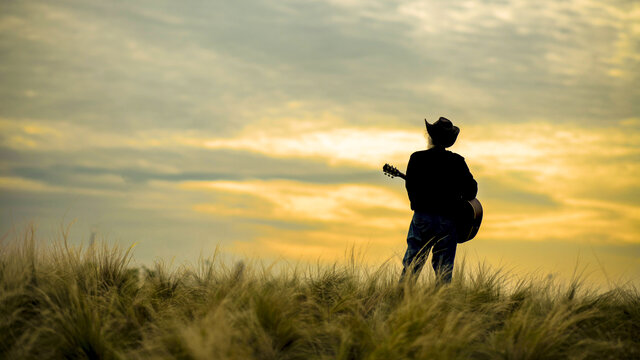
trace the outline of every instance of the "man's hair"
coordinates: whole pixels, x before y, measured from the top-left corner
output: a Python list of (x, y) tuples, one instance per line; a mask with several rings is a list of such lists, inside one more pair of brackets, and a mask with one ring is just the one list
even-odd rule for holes
[(427, 142), (427, 149), (430, 149), (436, 146), (436, 144), (434, 144), (433, 140), (429, 133), (425, 129), (425, 131), (424, 135)]

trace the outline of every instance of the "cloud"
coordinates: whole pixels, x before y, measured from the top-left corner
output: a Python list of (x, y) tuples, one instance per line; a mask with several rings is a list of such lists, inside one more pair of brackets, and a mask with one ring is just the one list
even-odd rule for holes
[(346, 226), (384, 228), (397, 226), (397, 222), (390, 215), (402, 214), (407, 205), (405, 197), (382, 187), (359, 184), (324, 185), (278, 180), (273, 181), (215, 182), (188, 182), (181, 185), (184, 189), (212, 191), (227, 195), (236, 194), (238, 200), (244, 199), (248, 201), (239, 203), (234, 201), (195, 204), (193, 210), (226, 216), (237, 216), (294, 222), (309, 222), (339, 224)]
[(155, 2), (151, 9), (144, 1), (124, 4), (92, 4), (70, 1), (54, 4), (43, 2), (4, 3), (0, 26), (4, 39), (0, 45), (4, 55), (0, 77), (8, 86), (2, 88), (2, 117), (60, 120), (100, 128), (114, 127), (123, 132), (150, 128), (211, 130), (226, 136), (276, 108), (282, 117), (294, 113), (286, 105), (293, 101), (305, 102), (311, 111), (329, 110), (339, 113), (352, 124), (383, 126), (388, 119), (405, 126), (428, 111), (447, 112), (458, 118), (475, 119), (490, 116), (501, 121), (528, 121), (536, 117), (561, 121), (578, 119), (594, 124), (607, 119), (633, 116), (633, 100), (639, 95), (632, 81), (637, 75), (637, 6), (590, 1), (584, 4), (548, 2), (447, 2), (358, 2), (289, 1), (284, 3), (253, 1), (248, 12), (246, 5), (231, 3), (189, 3)]
[[(278, 126), (249, 125), (235, 137), (213, 139), (205, 134), (186, 131), (182, 133), (155, 131), (124, 135), (106, 132), (95, 133), (89, 129), (62, 124), (56, 128), (49, 128), (36, 122), (3, 122), (5, 130), (4, 145), (19, 151), (21, 147), (33, 152), (63, 151), (60, 156), (81, 151), (92, 156), (85, 158), (76, 156), (75, 164), (61, 158), (51, 160), (47, 168), (16, 163), (4, 170), (6, 176), (50, 186), (89, 191), (106, 190), (123, 192), (143, 188), (152, 181), (172, 182), (176, 184), (207, 183), (219, 193), (226, 193), (223, 201), (188, 206), (192, 210), (228, 217), (285, 223), (330, 224), (346, 219), (367, 226), (366, 217), (389, 216), (382, 224), (395, 224), (397, 230), (404, 226), (394, 216), (406, 202), (401, 183), (382, 183), (379, 168), (386, 161), (394, 163), (402, 170), (408, 154), (423, 147), (424, 139), (415, 131), (375, 128), (339, 127), (335, 119), (326, 123), (269, 119), (270, 123)], [(603, 241), (633, 241), (637, 219), (630, 214), (637, 212), (639, 191), (636, 180), (640, 174), (636, 134), (623, 127), (609, 127), (590, 129), (575, 125), (544, 123), (509, 124), (466, 125), (454, 150), (464, 154), (480, 185), (480, 197), (488, 210), (484, 230), (492, 239), (507, 239), (517, 234), (522, 239), (579, 238), (583, 236), (600, 236)], [(393, 211), (386, 206), (361, 205), (366, 198), (378, 199), (387, 191), (391, 191), (395, 199), (405, 199)], [(92, 147), (111, 160), (115, 154), (130, 154), (107, 166), (96, 162)], [(626, 118), (625, 126), (633, 126), (634, 122)], [(29, 142), (28, 147), (15, 139)], [(6, 185), (19, 187), (16, 181)], [(378, 222), (374, 219), (370, 225), (375, 227)], [(393, 200), (381, 200), (391, 205)]]
[[(331, 163), (337, 163), (346, 162), (377, 167), (384, 162), (384, 159), (397, 159), (404, 156), (422, 142), (412, 132), (375, 129), (342, 128), (328, 131), (312, 131), (297, 134), (293, 137), (289, 136), (279, 137), (261, 133), (254, 133), (234, 139), (219, 139), (206, 141), (204, 145), (209, 148), (216, 149), (222, 148), (237, 149), (266, 153), (271, 156), (284, 157), (320, 157)], [(386, 144), (383, 146), (372, 146), (375, 144)]]
[(0, 177), (0, 188), (4, 189), (4, 191), (20, 191), (37, 192), (41, 192), (45, 191), (48, 192), (59, 191), (61, 190), (55, 187), (49, 186), (40, 182), (30, 180), (18, 177)]

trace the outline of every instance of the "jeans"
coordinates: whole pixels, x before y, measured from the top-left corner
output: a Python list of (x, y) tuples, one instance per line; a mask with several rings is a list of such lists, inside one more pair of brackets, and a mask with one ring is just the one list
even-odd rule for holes
[(404, 279), (407, 271), (411, 271), (415, 280), (419, 274), (427, 259), (430, 250), (432, 250), (432, 264), (438, 282), (450, 283), (451, 280), (458, 237), (454, 220), (448, 217), (415, 211), (413, 216), (407, 237), (407, 243), (408, 247), (403, 259), (403, 269), (400, 281)]

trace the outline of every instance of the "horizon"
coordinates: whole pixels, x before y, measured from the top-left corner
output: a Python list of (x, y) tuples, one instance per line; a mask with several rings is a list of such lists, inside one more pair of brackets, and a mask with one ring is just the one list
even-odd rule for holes
[(577, 262), (584, 261), (599, 284), (620, 280), (640, 285), (640, 81), (640, 4), (628, 1), (506, 2), (433, 1), (289, 0), (275, 4), (259, 0), (240, 3), (145, 1), (98, 3), (71, 0), (58, 2), (5, 2), (0, 5), (0, 152), (0, 231), (6, 235), (36, 224), (40, 240), (48, 242), (72, 221), (71, 238), (76, 245), (96, 235), (110, 243), (136, 244), (136, 259), (145, 265), (157, 258), (191, 262), (219, 246), (234, 257), (337, 262), (349, 246), (364, 247), (371, 265), (389, 259), (400, 267), (412, 214), (402, 180), (385, 178), (380, 168), (387, 162), (404, 172), (410, 153), (426, 148), (423, 118), (432, 122), (444, 115), (462, 130), (451, 150), (464, 156), (479, 186), (478, 198), (484, 206), (484, 220), (476, 239), (459, 246), (457, 259), (514, 267), (521, 274), (536, 272), (569, 278)]

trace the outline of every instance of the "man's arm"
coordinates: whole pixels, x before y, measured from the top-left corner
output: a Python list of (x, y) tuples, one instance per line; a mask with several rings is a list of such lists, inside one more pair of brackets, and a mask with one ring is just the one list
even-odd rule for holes
[(415, 162), (414, 154), (413, 153), (410, 157), (407, 167), (405, 181), (405, 185), (410, 202), (412, 197), (412, 196), (415, 192), (415, 186), (416, 188), (415, 179), (415, 166), (416, 160)]
[(461, 169), (462, 169), (460, 178), (461, 192), (462, 198), (466, 200), (470, 200), (474, 199), (477, 195), (478, 190), (477, 181), (473, 177), (463, 157), (461, 162), (462, 164)]

